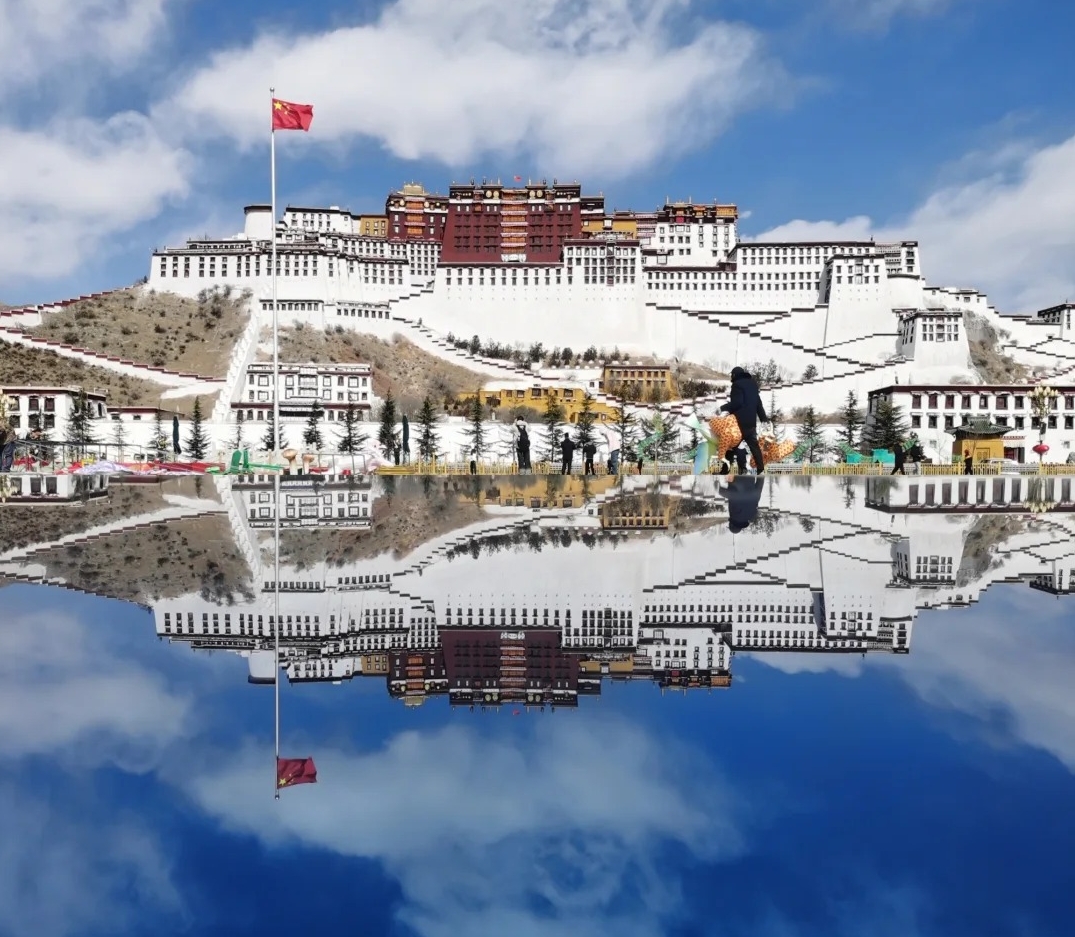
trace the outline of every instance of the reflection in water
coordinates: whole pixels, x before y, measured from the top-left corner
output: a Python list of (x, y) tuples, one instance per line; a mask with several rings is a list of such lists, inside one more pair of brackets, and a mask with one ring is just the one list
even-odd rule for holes
[[(664, 687), (730, 687), (734, 654), (906, 654), (918, 610), (968, 605), (993, 582), (1019, 580), (1056, 595), (1070, 594), (1075, 557), (1070, 480), (999, 478), (930, 482), (926, 479), (736, 478), (727, 484), (715, 477), (597, 479), (527, 476), (504, 478), (286, 479), (280, 491), (279, 659), (291, 682), (340, 681), (361, 676), (386, 680), (388, 692), (412, 705), (442, 694), (454, 705), (576, 706), (580, 696), (600, 693), (603, 680), (651, 680)], [(83, 589), (130, 598), (133, 580), (140, 583), (160, 636), (199, 649), (227, 649), (245, 656), (251, 683), (274, 683), (276, 497), (272, 477), (215, 478), (212, 492), (162, 487), (143, 513), (133, 513), (44, 543), (21, 544), (1, 555), (3, 575), (48, 581), (58, 576)]]
[[(285, 480), (279, 498), (269, 477), (144, 485), (113, 484), (97, 499), (0, 506), (0, 578), (58, 584), (143, 605), (149, 612), (58, 590), (0, 589), (0, 754), (2, 883), (38, 882), (46, 868), (48, 889), (0, 883), (0, 934), (23, 933), (27, 919), (46, 935), (138, 933), (223, 933), (353, 927), (358, 892), (362, 933), (595, 934), (711, 933), (715, 906), (727, 934), (1063, 934), (1070, 894), (1056, 875), (1075, 841), (1068, 812), (1074, 756), (1069, 672), (1074, 648), (1062, 617), (1073, 582), (1072, 500), (1064, 479), (740, 479), (681, 479), (471, 478)], [(285, 673), (294, 684), (350, 684), (284, 688), (285, 755), (316, 755), (318, 785), (269, 797), (270, 693), (238, 681), (272, 682), (277, 621)], [(648, 688), (736, 687), (717, 701), (696, 690), (659, 697)], [(972, 614), (957, 614), (998, 582), (1013, 583)], [(312, 765), (298, 759), (284, 766), (300, 781)], [(470, 707), (510, 718), (474, 720)], [(874, 679), (825, 678), (869, 670)]]

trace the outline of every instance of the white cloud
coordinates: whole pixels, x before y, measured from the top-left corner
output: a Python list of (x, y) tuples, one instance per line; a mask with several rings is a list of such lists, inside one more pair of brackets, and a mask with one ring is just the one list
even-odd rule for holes
[(939, 709), (971, 716), (993, 744), (1021, 744), (1047, 751), (1075, 772), (1075, 700), (1070, 691), (1070, 674), (1075, 665), (1075, 641), (1064, 606), (1058, 602), (1051, 607), (1041, 594), (1027, 590), (1013, 593), (1005, 590), (1003, 602), (990, 593), (988, 611), (981, 606), (965, 611), (943, 610), (923, 613), (916, 624), (911, 652), (906, 656), (879, 655), (855, 656), (753, 654), (755, 660), (787, 673), (832, 671), (853, 678), (889, 667), (927, 703)]
[(0, 935), (24, 935), (30, 930), (41, 937), (66, 937), (73, 934), (126, 932), (146, 910), (180, 913), (180, 901), (159, 841), (133, 817), (110, 815), (118, 812), (108, 806), (79, 799), (77, 808), (63, 802), (47, 803), (12, 786), (0, 784), (0, 891)]
[(274, 84), (279, 97), (315, 105), (313, 141), (346, 142), (362, 136), (376, 139), (395, 155), (406, 159), (429, 158), (457, 166), (488, 156), (526, 158), (560, 178), (598, 171), (606, 176), (633, 171), (715, 137), (738, 112), (787, 92), (788, 84), (778, 66), (765, 58), (758, 33), (744, 26), (690, 19), (680, 39), (676, 14), (690, 13), (688, 0), (530, 0), (521, 4), (496, 0), (396, 0), (373, 23), (298, 36), (263, 33), (248, 46), (216, 52), (157, 113), (163, 122), (204, 136), (211, 128), (246, 145), (264, 145), (268, 126), (267, 88)]
[(988, 168), (984, 173), (940, 188), (905, 218), (880, 225), (861, 215), (840, 222), (795, 220), (759, 235), (758, 240), (852, 238), (874, 237), (878, 240), (914, 239), (922, 243), (922, 267), (930, 283), (980, 288), (1005, 312), (1030, 311), (1075, 297), (1075, 140), (1073, 136), (1059, 143), (1030, 150), (1024, 146), (1003, 146), (989, 159), (968, 158), (964, 164)]
[(11, 221), (0, 230), (0, 279), (25, 279), (60, 276), (69, 273), (98, 252), (108, 238), (158, 214), (167, 201), (187, 194), (188, 156), (164, 143), (145, 116), (126, 112), (99, 123), (88, 120), (61, 121), (39, 130), (22, 130), (0, 126), (0, 214)]
[(161, 677), (136, 663), (116, 657), (84, 623), (62, 615), (44, 612), (8, 615), (0, 632), (0, 753), (5, 757), (50, 753), (85, 763), (99, 763), (103, 758), (136, 771), (153, 762), (166, 747), (183, 736), (191, 701), (170, 691)]
[(885, 29), (897, 16), (923, 17), (937, 15), (946, 11), (951, 5), (952, 0), (829, 0), (829, 5), (833, 13), (853, 28), (872, 30)]
[[(562, 933), (567, 924), (580, 933), (654, 934), (661, 918), (675, 913), (676, 889), (649, 862), (650, 846), (669, 840), (706, 859), (722, 858), (741, 849), (738, 825), (744, 820), (710, 766), (666, 738), (659, 741), (624, 723), (576, 713), (567, 721), (547, 716), (540, 721), (516, 720), (519, 735), (500, 741), (482, 737), (472, 728), (396, 735), (384, 750), (361, 756), (330, 754), (318, 758), (319, 785), (284, 792), (280, 802), (250, 793), (264, 790), (271, 779), (271, 752), (249, 751), (228, 759), (220, 774), (184, 779), (184, 786), (208, 812), (236, 831), (257, 836), (271, 846), (296, 841), (342, 854), (379, 859), (401, 884), (407, 903), (400, 916), (426, 937), (440, 937), (461, 931), (531, 935)], [(536, 903), (546, 909), (539, 915), (530, 910)]]
[(69, 79), (67, 67), (76, 62), (99, 64), (113, 71), (141, 58), (152, 43), (164, 34), (166, 0), (0, 0), (0, 89), (27, 85), (62, 68)]

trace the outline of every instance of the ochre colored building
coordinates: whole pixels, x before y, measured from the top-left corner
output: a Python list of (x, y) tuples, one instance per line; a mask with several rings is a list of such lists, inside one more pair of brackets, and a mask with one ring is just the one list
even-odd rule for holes
[(448, 210), (448, 197), (427, 192), (420, 183), (407, 183), (400, 190), (390, 193), (386, 201), (385, 214), (387, 226), (387, 240), (392, 241), (443, 241)]

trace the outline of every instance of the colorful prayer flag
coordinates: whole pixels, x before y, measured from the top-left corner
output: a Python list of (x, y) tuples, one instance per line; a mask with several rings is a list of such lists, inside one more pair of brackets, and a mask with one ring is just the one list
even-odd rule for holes
[(307, 783), (316, 783), (317, 779), (316, 768), (312, 757), (292, 759), (277, 758), (277, 782), (278, 788), (282, 788)]
[(297, 130), (308, 131), (311, 125), (313, 117), (313, 105), (299, 104), (284, 101), (273, 98), (272, 103), (272, 130)]

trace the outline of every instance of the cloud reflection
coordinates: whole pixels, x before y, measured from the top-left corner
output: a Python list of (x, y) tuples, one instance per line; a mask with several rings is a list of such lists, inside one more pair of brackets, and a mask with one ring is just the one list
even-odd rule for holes
[(787, 673), (834, 672), (856, 678), (869, 668), (891, 668), (929, 706), (970, 716), (993, 744), (1030, 746), (1047, 751), (1075, 772), (1075, 699), (1070, 690), (1071, 674), (1075, 668), (1075, 632), (1071, 627), (1072, 604), (1066, 597), (1051, 603), (1037, 593), (1007, 589), (987, 594), (973, 610), (923, 611), (916, 626), (914, 654), (904, 658), (883, 656), (841, 657), (814, 655), (751, 655), (764, 665)]
[(0, 753), (9, 757), (53, 752), (92, 764), (113, 761), (131, 770), (144, 770), (167, 745), (183, 734), (191, 703), (190, 698), (169, 688), (164, 678), (128, 655), (117, 655), (105, 632), (62, 612), (18, 612), (6, 616), (0, 632)]
[(271, 758), (251, 748), (224, 766), (223, 772), (193, 781), (194, 796), (205, 809), (234, 831), (252, 834), (277, 847), (293, 841), (345, 855), (377, 859), (399, 880), (407, 902), (399, 917), (424, 937), (437, 937), (460, 932), (541, 935), (565, 932), (636, 934), (653, 933), (662, 917), (675, 916), (680, 897), (657, 863), (662, 849), (685, 849), (698, 859), (719, 860), (739, 853), (744, 813), (708, 761), (676, 742), (657, 738), (619, 720), (580, 719), (549, 720), (521, 727), (518, 738), (492, 740), (473, 728), (451, 727), (431, 733), (406, 732), (393, 738), (383, 750), (363, 755), (328, 754), (318, 759), (322, 780), (311, 797), (305, 789), (288, 792), (279, 803), (249, 794), (271, 778)]

